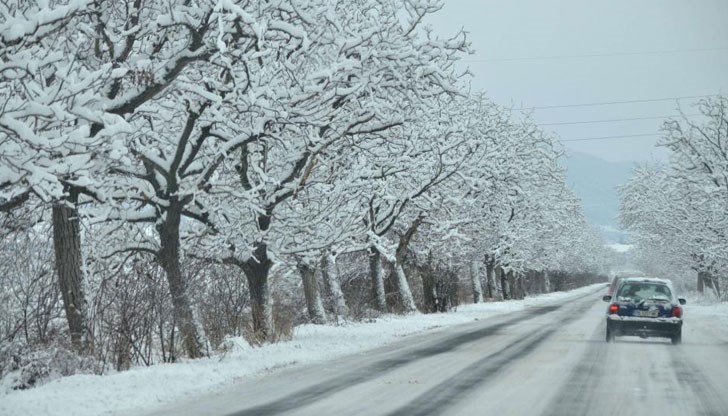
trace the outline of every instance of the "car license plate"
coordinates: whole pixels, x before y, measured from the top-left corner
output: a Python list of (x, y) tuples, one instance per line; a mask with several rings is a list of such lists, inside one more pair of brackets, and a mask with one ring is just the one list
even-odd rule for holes
[(635, 312), (635, 316), (642, 317), (649, 317), (653, 318), (658, 316), (658, 311), (656, 310), (636, 310)]

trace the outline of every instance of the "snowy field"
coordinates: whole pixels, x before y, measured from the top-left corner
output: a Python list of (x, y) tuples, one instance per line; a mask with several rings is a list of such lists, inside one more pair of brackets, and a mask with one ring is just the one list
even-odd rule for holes
[[(602, 283), (568, 292), (561, 292), (529, 297), (524, 300), (462, 305), (455, 312), (444, 314), (415, 314), (407, 316), (389, 315), (370, 323), (351, 323), (339, 326), (304, 325), (297, 327), (292, 340), (254, 348), (242, 339), (233, 339), (234, 346), (228, 353), (210, 358), (173, 364), (161, 364), (103, 376), (79, 375), (54, 380), (42, 386), (26, 391), (5, 391), (0, 394), (0, 415), (79, 415), (130, 414), (171, 403), (198, 394), (217, 389), (244, 379), (290, 367), (320, 362), (382, 346), (406, 336), (483, 319), (502, 314), (522, 310), (530, 306), (542, 305), (582, 295), (598, 288)], [(695, 314), (715, 314), (716, 306), (703, 305), (696, 308)], [(722, 318), (728, 320), (728, 305), (722, 305)]]

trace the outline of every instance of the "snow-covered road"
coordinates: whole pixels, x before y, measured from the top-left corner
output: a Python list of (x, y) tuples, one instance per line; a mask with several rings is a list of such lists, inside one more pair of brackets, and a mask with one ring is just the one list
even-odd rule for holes
[(668, 340), (625, 337), (612, 344), (604, 343), (604, 305), (601, 290), (563, 305), (539, 306), (487, 320), (412, 337), (376, 350), (322, 364), (287, 370), (236, 385), (214, 395), (183, 402), (154, 415), (232, 414), (241, 416), (290, 414), (301, 415), (430, 415), (434, 414), (571, 415), (728, 415), (728, 339), (720, 324), (708, 314), (686, 314), (682, 345), (672, 346)]

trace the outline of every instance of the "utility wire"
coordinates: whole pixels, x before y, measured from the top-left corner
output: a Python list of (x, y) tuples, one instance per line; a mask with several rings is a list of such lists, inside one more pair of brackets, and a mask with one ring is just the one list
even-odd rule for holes
[(565, 108), (582, 107), (597, 106), (623, 104), (641, 103), (680, 100), (685, 99), (691, 99), (713, 97), (718, 96), (718, 94), (709, 94), (707, 95), (686, 96), (663, 98), (628, 100), (618, 101), (598, 102), (590, 103), (568, 104), (560, 105), (538, 106), (515, 108), (512, 110), (529, 110), (542, 109)]
[(596, 140), (610, 140), (627, 138), (640, 137), (658, 136), (662, 136), (662, 134), (656, 133), (650, 133), (648, 134), (637, 134), (629, 135), (609, 136), (593, 137), (577, 139), (562, 139), (561, 142), (587, 141)]
[[(566, 122), (544, 123), (536, 123), (540, 126), (547, 126), (570, 125), (587, 124), (602, 123), (613, 122), (626, 121), (645, 120), (666, 119), (674, 117), (681, 117), (684, 115), (668, 115), (664, 116), (654, 116), (644, 117), (624, 118), (610, 119), (596, 120), (582, 121)], [(699, 116), (703, 114), (688, 114), (683, 116), (687, 117)]]
[(570, 55), (541, 56), (533, 57), (494, 58), (474, 59), (463, 59), (462, 62), (471, 62), (475, 63), (486, 62), (508, 62), (523, 61), (546, 60), (577, 59), (603, 57), (626, 56), (656, 55), (663, 54), (691, 53), (700, 52), (723, 51), (728, 49), (728, 47), (716, 47), (712, 48), (696, 48), (686, 49), (664, 50), (625, 52), (604, 53), (596, 54)]

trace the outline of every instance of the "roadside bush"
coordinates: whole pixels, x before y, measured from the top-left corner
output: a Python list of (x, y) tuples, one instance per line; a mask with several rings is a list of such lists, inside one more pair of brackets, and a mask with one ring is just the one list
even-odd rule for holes
[(57, 378), (77, 374), (91, 374), (97, 372), (98, 364), (92, 357), (81, 357), (71, 350), (64, 346), (56, 346), (41, 348), (34, 348), (19, 342), (12, 342), (0, 346), (0, 385), (5, 390), (19, 390), (31, 388)]

